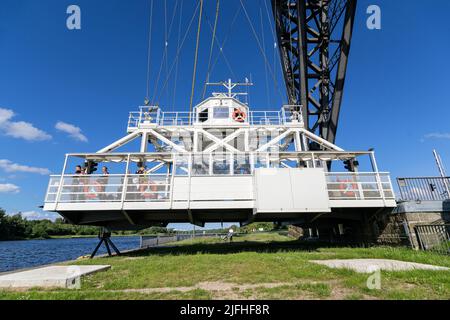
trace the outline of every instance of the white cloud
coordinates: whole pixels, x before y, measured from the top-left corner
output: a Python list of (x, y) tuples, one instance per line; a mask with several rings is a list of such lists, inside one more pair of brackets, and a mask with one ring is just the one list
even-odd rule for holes
[(44, 168), (32, 167), (25, 165), (20, 165), (12, 162), (12, 161), (4, 159), (0, 159), (0, 168), (9, 173), (18, 172), (33, 173), (43, 175), (49, 175), (50, 173), (49, 169)]
[(12, 110), (0, 108), (0, 124), (2, 124), (9, 121), (14, 115), (14, 112)]
[(23, 139), (29, 141), (42, 141), (49, 140), (53, 137), (45, 132), (35, 127), (30, 123), (22, 121), (18, 122), (12, 121), (11, 120), (15, 115), (13, 111), (8, 109), (0, 108), (0, 130), (4, 132), (8, 136), (16, 138)]
[(60, 121), (55, 125), (56, 129), (66, 133), (72, 138), (78, 141), (84, 142), (88, 142), (88, 141), (87, 137), (83, 134), (82, 135), (82, 130), (78, 127), (74, 125)]
[(21, 215), (24, 219), (31, 220), (49, 220), (53, 221), (60, 217), (58, 214), (48, 212), (32, 211), (27, 211), (29, 212), (25, 212), (21, 213)]
[(18, 193), (20, 192), (20, 188), (17, 186), (13, 184), (0, 184), (0, 193)]
[(424, 138), (429, 139), (446, 139), (450, 140), (450, 133), (431, 133), (424, 136), (426, 137)]

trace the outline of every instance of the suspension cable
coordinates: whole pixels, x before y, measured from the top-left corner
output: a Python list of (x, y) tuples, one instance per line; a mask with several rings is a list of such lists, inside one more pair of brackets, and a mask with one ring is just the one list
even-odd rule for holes
[[(261, 4), (260, 2), (260, 15), (261, 33), (262, 43), (264, 52), (266, 52), (266, 47), (265, 42), (264, 31), (263, 16)], [(265, 64), (265, 77), (266, 93), (267, 103), (269, 107), (270, 105), (269, 89), (269, 85), (268, 74), (267, 65)]]
[[(174, 110), (175, 102), (175, 97), (177, 89), (178, 74), (179, 60), (177, 57), (175, 63), (176, 63), (174, 81), (173, 91), (172, 102), (172, 111)], [(181, 35), (181, 31), (183, 12), (183, 0), (181, 0), (180, 9), (180, 13), (178, 30), (177, 49), (177, 53), (180, 47)]]
[(271, 75), (274, 80), (278, 93), (282, 96), (282, 94), (278, 85), (278, 83), (276, 80), (275, 74), (274, 74), (266, 55), (263, 49), (255, 29), (246, 9), (244, 4), (242, 0), (240, 0), (240, 2), (251, 29), (256, 41), (260, 51), (269, 70)]
[(217, 64), (220, 57), (222, 55), (224, 59), (229, 70), (233, 76), (235, 78), (236, 78), (234, 73), (223, 50), (224, 47), (227, 42), (239, 15), (241, 11), (241, 7), (242, 6), (238, 5), (237, 10), (234, 16), (230, 26), (224, 39), (222, 43), (221, 44), (216, 34), (216, 38), (217, 44), (219, 46), (220, 50), (211, 68), (210, 72), (212, 73), (212, 72), (215, 68), (216, 64)]
[(151, 52), (152, 36), (153, 16), (153, 12), (154, 0), (151, 0), (150, 16), (149, 29), (148, 51), (147, 71), (146, 92), (145, 104), (148, 104), (150, 100), (149, 95), (150, 78), (151, 60)]
[(196, 74), (197, 69), (198, 55), (200, 39), (201, 28), (203, 8), (203, 0), (200, 0), (200, 10), (198, 23), (197, 36), (195, 54), (194, 61), (194, 65), (192, 81), (192, 85), (190, 102), (189, 113), (190, 111), (189, 117), (189, 121), (191, 118), (191, 114), (193, 110), (193, 102), (195, 90)]
[[(197, 2), (197, 4), (191, 19), (189, 23), (185, 33), (176, 54), (175, 60), (172, 64), (170, 70), (169, 68), (169, 73), (167, 78), (165, 80), (162, 90), (164, 90), (168, 83), (171, 74), (179, 58), (180, 54), (185, 42), (188, 35), (190, 31), (198, 10), (199, 8), (200, 2)], [(161, 93), (160, 93), (157, 100), (158, 102), (161, 96)]]
[[(166, 65), (166, 75), (167, 77), (168, 55), (168, 40), (171, 36), (172, 28), (175, 16), (177, 11), (178, 5), (178, 0), (177, 0), (175, 4), (174, 9), (168, 31), (168, 34), (167, 31), (167, 14), (165, 13), (164, 15), (165, 19), (164, 40), (164, 46), (163, 55), (161, 61), (157, 78), (157, 81), (155, 82), (154, 93), (154, 97), (156, 96), (161, 78), (164, 65), (165, 67)], [(167, 10), (165, 5), (164, 12), (168, 11)], [(155, 103), (153, 99), (152, 104)], [(165, 0), (166, 3), (167, 0)]]
[(220, 0), (217, 0), (216, 7), (216, 13), (213, 31), (211, 42), (211, 45), (209, 55), (207, 73), (206, 80), (204, 86), (202, 97), (203, 100), (204, 98), (206, 93), (207, 83), (209, 82), (210, 76), (210, 70), (212, 59), (213, 52), (215, 40), (216, 38), (216, 34), (218, 22), (220, 9)]

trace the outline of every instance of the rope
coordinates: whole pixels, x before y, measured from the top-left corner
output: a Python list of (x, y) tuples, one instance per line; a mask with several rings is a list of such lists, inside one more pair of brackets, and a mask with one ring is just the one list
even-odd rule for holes
[(192, 87), (191, 94), (189, 111), (190, 111), (189, 119), (190, 121), (192, 110), (193, 112), (193, 103), (195, 88), (196, 73), (197, 69), (198, 55), (200, 39), (201, 28), (203, 8), (203, 0), (200, 0), (200, 10), (198, 24), (197, 36), (195, 54), (194, 63), (194, 67), (192, 81)]
[(259, 39), (255, 29), (246, 9), (244, 4), (242, 0), (240, 0), (240, 2), (246, 17), (256, 41), (260, 51), (268, 68), (276, 86), (277, 91), (279, 92), (280, 96), (282, 96), (282, 94), (278, 85), (278, 83), (271, 67), (269, 63), (266, 55), (262, 47)]
[(219, 53), (216, 58), (211, 68), (210, 72), (212, 73), (221, 55), (222, 55), (224, 59), (229, 70), (235, 79), (236, 77), (230, 65), (228, 60), (225, 55), (223, 49), (228, 40), (231, 33), (239, 15), (241, 11), (241, 6), (239, 5), (236, 12), (234, 16), (231, 24), (228, 30), (224, 40), (221, 45), (217, 35), (216, 36), (216, 40), (218, 45), (220, 49)]
[[(174, 79), (174, 84), (172, 100), (172, 111), (174, 110), (175, 102), (175, 97), (177, 88), (178, 74), (179, 59), (177, 58), (175, 62), (176, 62), (176, 67)], [(181, 35), (181, 27), (183, 12), (183, 0), (181, 0), (180, 9), (180, 14), (178, 30), (177, 50), (177, 53), (180, 47)]]
[[(264, 36), (264, 31), (263, 16), (261, 4), (260, 5), (260, 15), (261, 31), (261, 35), (263, 47), (264, 52), (266, 52), (266, 48)], [(268, 106), (270, 106), (269, 87), (269, 83), (268, 74), (267, 65), (265, 65), (265, 78), (266, 90), (266, 94), (267, 102)]]
[(212, 37), (210, 50), (208, 64), (206, 80), (204, 86), (202, 97), (203, 100), (204, 98), (206, 93), (207, 83), (209, 82), (210, 76), (210, 70), (212, 59), (213, 52), (215, 40), (216, 38), (216, 34), (218, 22), (220, 7), (220, 0), (217, 0), (216, 9), (216, 13), (215, 20)]
[(147, 72), (146, 91), (146, 95), (145, 104), (149, 104), (149, 93), (150, 79), (151, 59), (151, 52), (152, 36), (153, 16), (153, 10), (154, 0), (151, 0), (150, 18), (149, 27), (149, 32), (148, 51), (148, 59)]
[[(170, 22), (168, 34), (167, 33), (167, 13), (166, 15), (167, 9), (165, 5), (164, 10), (165, 11), (164, 18), (165, 16), (164, 46), (163, 55), (161, 61), (157, 78), (154, 89), (154, 94), (153, 96), (155, 97), (157, 93), (161, 78), (163, 67), (166, 66), (166, 76), (167, 78), (168, 58), (168, 40), (171, 36), (172, 28), (174, 20), (178, 6), (178, 0), (177, 0), (175, 4), (174, 9), (172, 16), (171, 22)], [(152, 101), (152, 104), (154, 104), (154, 101)], [(165, 0), (165, 4), (166, 2), (168, 0)]]
[[(178, 61), (181, 50), (183, 47), (187, 37), (189, 33), (195, 18), (197, 14), (197, 12), (199, 8), (200, 2), (197, 2), (197, 6), (196, 7), (193, 15), (190, 21), (187, 29), (185, 33), (182, 41), (180, 46), (177, 51), (174, 63), (172, 65), (169, 71), (169, 74), (164, 83), (162, 90), (164, 90), (168, 83), (170, 75), (171, 75), (174, 68), (176, 64), (176, 61)], [(157, 101), (159, 101), (161, 94), (159, 94)]]

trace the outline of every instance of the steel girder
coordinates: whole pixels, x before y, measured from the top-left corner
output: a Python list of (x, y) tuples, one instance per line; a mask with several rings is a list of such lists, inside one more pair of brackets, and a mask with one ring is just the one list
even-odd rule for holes
[(276, 24), (281, 61), (290, 105), (301, 105), (305, 124), (309, 130), (332, 143), (335, 143), (343, 92), (356, 8), (357, 0), (272, 0), (273, 11)]

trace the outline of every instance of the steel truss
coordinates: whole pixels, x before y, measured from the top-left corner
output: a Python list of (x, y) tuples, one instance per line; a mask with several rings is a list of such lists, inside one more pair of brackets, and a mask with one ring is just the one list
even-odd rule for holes
[[(286, 85), (289, 104), (302, 105), (304, 119), (307, 129), (332, 143), (335, 142), (343, 93), (355, 15), (357, 0), (272, 0), (273, 10), (276, 24), (282, 67)], [(309, 145), (314, 149), (319, 146)]]

